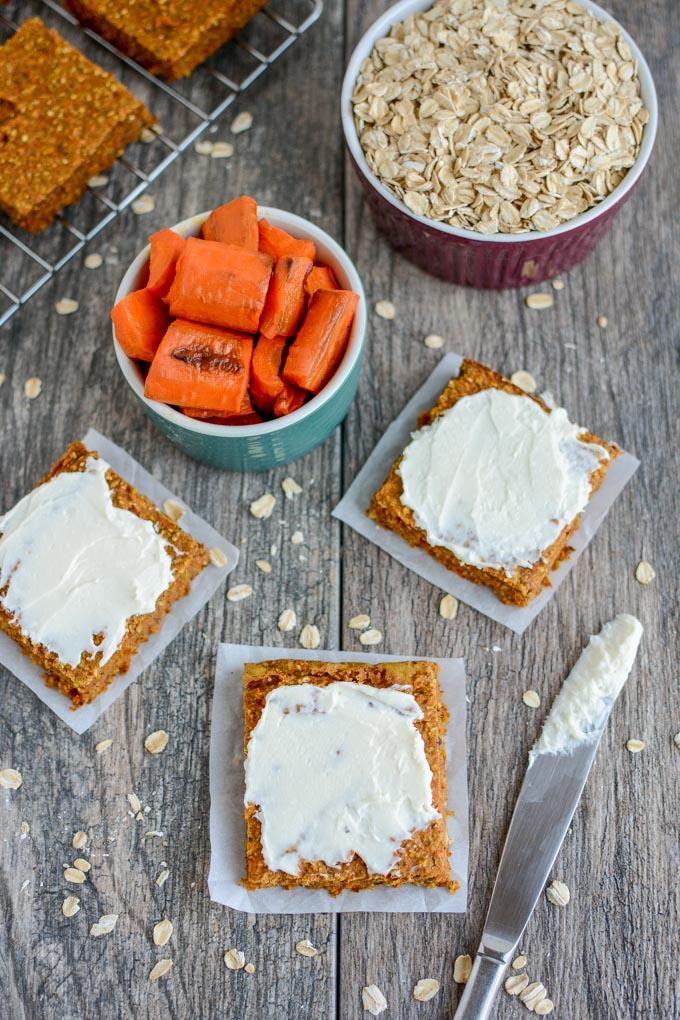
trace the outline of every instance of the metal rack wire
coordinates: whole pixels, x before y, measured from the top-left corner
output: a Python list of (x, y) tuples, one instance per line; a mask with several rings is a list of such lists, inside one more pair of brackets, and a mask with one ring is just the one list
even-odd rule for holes
[(153, 111), (162, 127), (156, 133), (145, 132), (145, 140), (128, 147), (97, 187), (91, 185), (78, 203), (65, 209), (48, 229), (37, 235), (26, 234), (0, 213), (0, 327), (6, 322), (36, 293), (157, 178), (175, 159), (224, 114), (238, 96), (244, 92), (314, 24), (323, 10), (323, 0), (272, 0), (235, 38), (185, 80), (170, 84), (157, 78), (91, 30), (82, 28), (58, 0), (16, 0), (0, 10), (0, 45), (27, 18), (38, 14), (49, 26), (55, 28), (95, 62), (111, 71)]

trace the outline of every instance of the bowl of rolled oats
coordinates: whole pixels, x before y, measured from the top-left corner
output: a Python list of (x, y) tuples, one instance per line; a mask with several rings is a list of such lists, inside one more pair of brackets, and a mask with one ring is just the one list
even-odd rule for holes
[(645, 59), (632, 38), (604, 10), (588, 0), (436, 0), (401, 0), (380, 17), (361, 38), (347, 67), (342, 92), (342, 121), (349, 153), (379, 228), (398, 251), (430, 273), (457, 284), (489, 288), (517, 287), (547, 279), (572, 268), (592, 251), (639, 179), (649, 159), (656, 134), (657, 104), (653, 80)]

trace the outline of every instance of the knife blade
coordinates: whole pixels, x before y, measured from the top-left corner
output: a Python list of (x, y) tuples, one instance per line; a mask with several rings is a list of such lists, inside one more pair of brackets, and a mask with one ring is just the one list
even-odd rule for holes
[[(541, 741), (534, 747), (509, 827), (478, 951), (454, 1020), (483, 1020), (487, 1016), (534, 908), (544, 888), (579, 801), (615, 700), (630, 670), (641, 631), (638, 622), (634, 621), (639, 629), (629, 661), (619, 665), (624, 674), (617, 691), (599, 703), (605, 706), (588, 730), (587, 737), (570, 746), (568, 753), (541, 749)], [(631, 621), (630, 617), (619, 617), (604, 628), (599, 638), (592, 639), (563, 688), (564, 692), (597, 641), (618, 621)], [(561, 695), (557, 696), (543, 730), (556, 716)]]

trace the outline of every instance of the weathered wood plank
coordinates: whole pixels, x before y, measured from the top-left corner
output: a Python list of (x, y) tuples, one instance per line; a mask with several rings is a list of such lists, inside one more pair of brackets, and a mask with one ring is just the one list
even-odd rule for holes
[[(469, 916), (346, 915), (340, 926), (340, 1016), (345, 1020), (363, 1018), (360, 989), (375, 981), (388, 997), (390, 1017), (450, 1016), (459, 996), (452, 979), (453, 959), (477, 945), (504, 835), (523, 773), (526, 753), (560, 684), (587, 636), (617, 611), (638, 613), (647, 631), (635, 678), (616, 708), (582, 803), (554, 870), (572, 889), (572, 902), (564, 911), (540, 902), (524, 939), (531, 977), (543, 980), (556, 1003), (555, 1015), (568, 1020), (613, 1017), (639, 1018), (674, 1014), (672, 929), (678, 906), (670, 864), (673, 854), (665, 820), (677, 805), (673, 734), (674, 633), (666, 622), (675, 590), (677, 454), (672, 444), (677, 404), (677, 371), (673, 349), (680, 294), (672, 272), (678, 245), (673, 194), (668, 188), (680, 132), (676, 103), (678, 17), (673, 5), (657, 2), (639, 12), (620, 2), (610, 5), (640, 42), (658, 77), (663, 125), (651, 169), (597, 253), (570, 274), (551, 311), (528, 311), (521, 293), (486, 293), (451, 287), (429, 277), (394, 254), (376, 232), (359, 189), (348, 167), (347, 241), (362, 274), (370, 303), (389, 297), (398, 308), (394, 323), (371, 318), (366, 372), (345, 429), (345, 486), (350, 482), (388, 424), (433, 367), (439, 355), (424, 348), (421, 339), (431, 331), (446, 336), (446, 348), (480, 359), (506, 373), (525, 367), (580, 420), (639, 455), (644, 465), (555, 599), (521, 639), (463, 606), (453, 624), (437, 617), (438, 592), (348, 530), (343, 533), (343, 640), (353, 648), (357, 638), (345, 625), (353, 612), (368, 611), (385, 634), (385, 652), (467, 656), (469, 704), (468, 724), (471, 840)], [(347, 50), (386, 4), (350, 0), (347, 19)], [(438, 977), (443, 986), (433, 1008), (412, 1000), (412, 985), (422, 976)], [(660, 567), (656, 583), (644, 590), (632, 576), (642, 554)], [(522, 705), (521, 693), (530, 686), (540, 691), (544, 702), (536, 713)], [(495, 1016), (511, 1018), (523, 1013), (521, 1005), (504, 995)], [(632, 734), (649, 741), (644, 755), (631, 756), (623, 745)], [(610, 318), (605, 332), (595, 324), (601, 312)]]

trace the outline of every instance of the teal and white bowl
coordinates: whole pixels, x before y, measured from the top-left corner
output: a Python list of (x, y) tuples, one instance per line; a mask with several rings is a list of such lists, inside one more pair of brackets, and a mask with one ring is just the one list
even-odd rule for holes
[[(144, 377), (139, 364), (124, 353), (113, 334), (115, 353), (123, 376), (146, 413), (162, 433), (174, 444), (191, 457), (222, 469), (238, 471), (262, 471), (296, 460), (322, 443), (345, 417), (356, 392), (364, 346), (367, 318), (366, 301), (360, 277), (346, 252), (324, 231), (307, 220), (293, 214), (269, 207), (258, 207), (258, 216), (296, 237), (314, 240), (319, 261), (331, 267), (341, 286), (359, 294), (359, 303), (346, 350), (338, 369), (323, 390), (299, 409), (281, 418), (257, 424), (241, 426), (217, 425), (186, 417), (173, 407), (144, 397)], [(122, 279), (115, 298), (116, 302), (145, 284), (149, 250), (148, 244), (132, 262)], [(171, 227), (182, 236), (196, 236), (209, 213), (204, 211)]]

